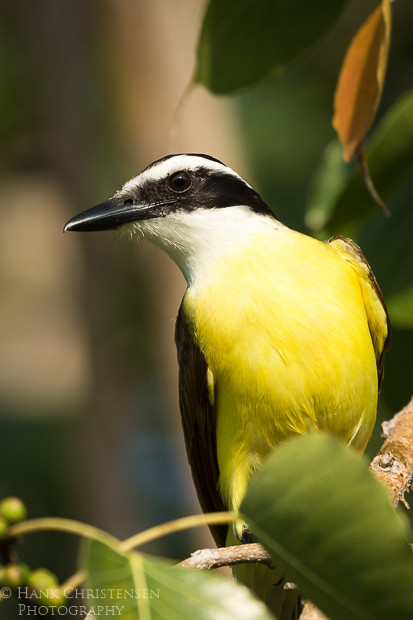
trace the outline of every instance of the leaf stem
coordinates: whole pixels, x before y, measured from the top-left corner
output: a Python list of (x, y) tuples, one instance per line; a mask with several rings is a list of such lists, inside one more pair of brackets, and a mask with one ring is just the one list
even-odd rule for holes
[(129, 551), (134, 548), (142, 545), (155, 539), (169, 534), (175, 532), (204, 525), (224, 523), (231, 523), (236, 520), (236, 515), (232, 512), (217, 512), (213, 513), (194, 515), (174, 520), (152, 527), (129, 538), (120, 543), (120, 547), (121, 551)]
[(83, 583), (86, 581), (88, 575), (86, 571), (79, 570), (58, 587), (65, 597), (66, 597), (70, 594)]
[(18, 537), (30, 533), (48, 530), (52, 530), (75, 534), (79, 536), (97, 540), (114, 547), (119, 548), (121, 541), (115, 537), (96, 527), (74, 520), (62, 518), (47, 517), (45, 518), (31, 519), (10, 526), (8, 531), (9, 537)]
[(372, 179), (370, 173), (365, 152), (364, 146), (365, 145), (361, 144), (356, 151), (355, 156), (360, 164), (363, 177), (365, 185), (371, 197), (374, 201), (382, 210), (384, 214), (388, 217), (392, 214), (391, 213), (386, 205), (379, 195), (375, 187)]

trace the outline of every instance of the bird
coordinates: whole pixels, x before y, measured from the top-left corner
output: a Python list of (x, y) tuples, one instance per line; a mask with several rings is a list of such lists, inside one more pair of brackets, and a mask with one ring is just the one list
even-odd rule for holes
[[(121, 230), (133, 238), (144, 238), (166, 252), (182, 272), (187, 285), (178, 313), (175, 329), (179, 375), (179, 402), (188, 460), (202, 510), (208, 513), (227, 509), (237, 513), (251, 480), (274, 449), (288, 437), (319, 431), (330, 433), (362, 454), (371, 435), (376, 416), (378, 395), (383, 377), (384, 354), (390, 348), (391, 328), (383, 296), (370, 266), (356, 242), (338, 235), (323, 242), (283, 225), (257, 191), (235, 171), (210, 155), (186, 153), (166, 155), (147, 166), (108, 200), (71, 218), (63, 231)], [(237, 576), (251, 586), (275, 610), (282, 579), (265, 566), (245, 567)], [(251, 540), (248, 525), (239, 518), (233, 526), (217, 525), (209, 527), (217, 545), (238, 544)]]

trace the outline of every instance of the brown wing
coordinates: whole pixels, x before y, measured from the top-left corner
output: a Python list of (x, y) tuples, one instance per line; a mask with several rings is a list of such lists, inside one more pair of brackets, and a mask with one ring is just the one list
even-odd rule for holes
[[(213, 406), (210, 402), (207, 380), (207, 363), (201, 351), (195, 342), (187, 324), (181, 304), (177, 318), (175, 332), (179, 370), (179, 399), (182, 422), (188, 459), (197, 493), (203, 512), (212, 512), (225, 510), (218, 489), (219, 471), (216, 452), (216, 414)], [(217, 546), (224, 546), (228, 527), (224, 525), (209, 526)]]
[(378, 386), (380, 391), (383, 378), (384, 368), (384, 353), (390, 349), (391, 341), (391, 329), (389, 317), (382, 293), (370, 266), (359, 246), (355, 242), (348, 238), (336, 236), (329, 239), (327, 243), (345, 259), (354, 269), (358, 276), (363, 297), (371, 336), (376, 356), (378, 377)]

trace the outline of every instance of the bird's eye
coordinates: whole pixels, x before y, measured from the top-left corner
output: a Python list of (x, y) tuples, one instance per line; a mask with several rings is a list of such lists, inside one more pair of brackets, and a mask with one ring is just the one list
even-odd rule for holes
[(129, 199), (125, 199), (123, 203), (125, 206), (128, 205), (132, 205), (134, 202), (132, 198), (127, 198)]
[(188, 173), (184, 171), (180, 171), (175, 173), (168, 178), (168, 184), (169, 188), (176, 192), (183, 192), (190, 188), (192, 181), (191, 177)]

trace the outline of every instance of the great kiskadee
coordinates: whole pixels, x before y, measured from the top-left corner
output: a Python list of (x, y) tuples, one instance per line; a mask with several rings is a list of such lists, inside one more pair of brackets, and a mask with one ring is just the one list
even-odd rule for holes
[[(383, 375), (383, 356), (390, 343), (390, 327), (383, 298), (374, 276), (359, 247), (352, 240), (336, 236), (324, 243), (297, 232), (280, 223), (258, 193), (234, 171), (213, 157), (198, 154), (169, 155), (149, 165), (107, 201), (70, 219), (64, 231), (123, 229), (132, 236), (143, 237), (167, 252), (183, 273), (188, 285), (178, 313), (175, 336), (179, 363), (179, 397), (188, 458), (202, 509), (206, 512), (228, 509), (237, 511), (253, 474), (277, 444), (292, 435), (323, 429), (363, 452), (371, 434), (376, 416), (377, 398)], [(210, 528), (218, 545), (245, 539), (245, 524), (239, 521), (233, 529), (222, 526)], [(254, 584), (268, 602), (272, 596), (264, 574), (273, 572), (265, 567), (244, 570), (243, 580)]]

